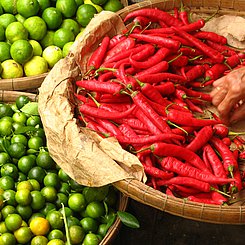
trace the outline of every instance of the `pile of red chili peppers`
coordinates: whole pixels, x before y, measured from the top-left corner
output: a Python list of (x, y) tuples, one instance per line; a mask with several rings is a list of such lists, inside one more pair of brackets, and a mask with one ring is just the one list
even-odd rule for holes
[[(131, 23), (132, 28), (111, 38), (105, 35), (100, 45), (92, 54), (87, 64), (87, 73), (76, 83), (77, 87), (76, 96), (80, 113), (78, 117), (85, 126), (96, 132), (103, 137), (115, 137), (124, 148), (137, 155), (143, 166), (148, 179), (148, 185), (169, 195), (197, 202), (220, 205), (230, 203), (234, 193), (239, 192), (243, 187), (243, 180), (238, 163), (240, 153), (243, 149), (244, 142), (240, 136), (227, 137), (232, 133), (228, 129), (214, 113), (208, 113), (208, 119), (205, 109), (211, 101), (211, 96), (200, 89), (212, 85), (213, 81), (226, 74), (232, 70), (244, 65), (245, 54), (227, 45), (226, 38), (215, 33), (200, 30), (206, 24), (202, 18), (194, 22), (189, 22), (188, 13), (183, 8), (179, 9), (175, 8), (173, 14), (157, 9), (145, 8), (129, 13), (124, 20), (126, 24)], [(231, 142), (235, 145), (236, 149), (230, 150)]]

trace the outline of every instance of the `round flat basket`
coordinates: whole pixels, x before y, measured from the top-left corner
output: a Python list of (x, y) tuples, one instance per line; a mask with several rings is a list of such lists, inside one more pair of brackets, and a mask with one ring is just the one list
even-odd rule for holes
[[(85, 136), (86, 130), (78, 126), (74, 113), (74, 89), (71, 78), (79, 77), (80, 73), (80, 67), (87, 65), (82, 63), (84, 55), (81, 60), (76, 60), (74, 53), (58, 63), (51, 71), (45, 79), (39, 91), (39, 108), (44, 127), (47, 133), (48, 144), (53, 144), (57, 148), (51, 154), (57, 162), (66, 161), (65, 167), (77, 178), (78, 182), (82, 177), (78, 174), (83, 172), (84, 168), (83, 162), (91, 160), (91, 164), (96, 161), (100, 162), (100, 152), (96, 147), (97, 141)], [(193, 220), (221, 224), (245, 224), (245, 207), (241, 202), (227, 206), (212, 205), (193, 202), (182, 199), (169, 196), (141, 182), (135, 178), (126, 178), (122, 180), (113, 182), (113, 185), (123, 193), (131, 198), (144, 204), (165, 212)], [(205, 16), (209, 16), (217, 12), (221, 15), (227, 14), (234, 15), (245, 16), (245, 1), (240, 0), (234, 1), (187, 1), (183, 1), (185, 6), (189, 6), (194, 12), (199, 13)], [(117, 13), (122, 20), (127, 14), (135, 10), (143, 8), (158, 8), (167, 11), (171, 11), (176, 7), (180, 7), (180, 1), (164, 0), (153, 0), (140, 2), (126, 7)], [(115, 25), (109, 29), (112, 22), (110, 18), (100, 22), (101, 27), (96, 34), (100, 39), (107, 34), (112, 34), (111, 30), (116, 31)], [(88, 49), (94, 50), (98, 45), (99, 41), (93, 43), (87, 42)], [(88, 150), (88, 154), (79, 162), (78, 159), (81, 155), (79, 150)], [(66, 145), (69, 145), (69, 150), (63, 150)], [(104, 171), (106, 167), (102, 166), (100, 171)], [(88, 31), (85, 35), (91, 35)], [(91, 186), (94, 181), (90, 180)], [(53, 112), (55, 115), (50, 118)], [(59, 124), (63, 124), (61, 129)], [(86, 147), (88, 143), (90, 147)], [(110, 159), (108, 158), (108, 165)]]

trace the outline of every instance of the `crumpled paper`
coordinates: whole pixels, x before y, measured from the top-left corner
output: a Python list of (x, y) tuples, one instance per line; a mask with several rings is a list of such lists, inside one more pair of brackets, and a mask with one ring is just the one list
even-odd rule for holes
[(85, 30), (82, 36), (74, 43), (68, 56), (58, 62), (46, 77), (39, 90), (38, 108), (43, 124), (47, 139), (47, 146), (52, 157), (56, 162), (68, 175), (79, 183), (86, 186), (101, 186), (116, 182), (124, 179), (135, 178), (145, 183), (146, 179), (142, 165), (136, 156), (124, 150), (114, 138), (110, 138), (104, 139), (95, 133), (86, 128), (79, 126), (78, 120), (74, 117), (76, 106), (74, 98), (74, 80), (86, 71), (86, 62), (91, 54), (98, 46), (102, 39), (106, 35), (113, 36), (121, 31), (125, 28), (124, 24), (118, 15), (109, 11), (103, 11), (93, 18)]

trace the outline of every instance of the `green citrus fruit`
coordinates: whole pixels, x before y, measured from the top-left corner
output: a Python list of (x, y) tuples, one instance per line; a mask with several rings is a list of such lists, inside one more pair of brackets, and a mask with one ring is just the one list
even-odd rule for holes
[(42, 47), (38, 41), (34, 40), (29, 40), (29, 42), (32, 46), (33, 50), (33, 56), (41, 56), (42, 54)]
[(47, 31), (47, 27), (45, 22), (41, 17), (37, 16), (34, 16), (27, 18), (24, 23), (24, 27), (28, 30), (29, 34), (29, 38), (32, 39), (39, 41), (40, 40), (45, 36)]
[(18, 229), (19, 230), (14, 231), (14, 235), (16, 239), (19, 244), (28, 244), (28, 243), (31, 239), (33, 235), (29, 227), (23, 226)]
[(52, 229), (54, 230), (50, 231), (49, 235), (48, 233), (48, 238), (49, 240), (58, 239), (64, 240), (65, 237), (62, 231), (57, 229)]
[(23, 40), (27, 40), (28, 38), (28, 32), (26, 28), (25, 28), (23, 24), (17, 21), (15, 22), (13, 22), (8, 25), (5, 32), (6, 38), (10, 43), (14, 43), (15, 41), (23, 39)]
[(15, 0), (1, 0), (1, 5), (5, 13), (15, 14), (16, 12), (16, 4)]
[(9, 231), (14, 231), (20, 228), (22, 223), (22, 217), (18, 214), (10, 214), (6, 217), (5, 222), (6, 226)]
[(52, 68), (59, 60), (63, 58), (62, 50), (58, 47), (53, 45), (51, 46), (46, 47), (43, 51), (42, 57), (46, 60), (50, 68)]
[(92, 2), (93, 3), (97, 5), (101, 5), (105, 4), (108, 0), (91, 0)]
[(71, 47), (72, 46), (74, 42), (70, 42), (66, 43), (63, 47), (62, 51), (63, 55), (63, 57), (65, 57), (69, 54)]
[(48, 239), (44, 236), (34, 236), (31, 241), (31, 244), (29, 245), (47, 245), (48, 241)]
[(44, 178), (46, 174), (43, 168), (42, 168), (38, 166), (34, 166), (28, 173), (28, 178), (31, 179), (36, 179), (36, 180), (40, 182), (38, 183), (42, 183)]
[(37, 166), (38, 166), (44, 169), (53, 169), (55, 167), (55, 163), (53, 159), (51, 157), (49, 153), (50, 152), (44, 151), (40, 151), (37, 156), (36, 161)]
[(78, 7), (83, 4), (84, 4), (84, 1), (82, 0), (75, 0), (77, 7)]
[(31, 194), (32, 199), (31, 206), (33, 210), (38, 210), (42, 209), (45, 205), (45, 198), (40, 191), (34, 190), (36, 191), (32, 191)]
[(17, 11), (20, 14), (24, 17), (27, 18), (37, 15), (39, 11), (39, 4), (37, 0), (18, 0), (16, 5)]
[(98, 201), (92, 201), (94, 202), (90, 202), (86, 207), (86, 212), (89, 217), (94, 218), (95, 218), (95, 219), (100, 217), (104, 215), (105, 213), (105, 208), (103, 203)]
[(23, 69), (21, 65), (17, 62), (12, 59), (10, 59), (3, 61), (1, 64), (3, 69), (1, 75), (2, 78), (7, 79), (14, 78), (18, 78), (23, 77)]
[(6, 60), (11, 59), (10, 50), (10, 44), (6, 42), (0, 42), (0, 62), (2, 62)]
[(17, 20), (19, 22), (23, 24), (26, 19), (25, 17), (20, 14), (16, 14), (15, 17)]
[(96, 234), (92, 233), (87, 233), (84, 238), (83, 243), (83, 245), (98, 245), (100, 243), (100, 239), (99, 238)]
[(12, 44), (10, 49), (10, 53), (13, 59), (17, 62), (21, 64), (23, 64), (32, 58), (33, 54), (33, 48), (31, 44), (26, 40), (17, 40)]
[(79, 24), (81, 24), (82, 27), (86, 27), (90, 21), (94, 16), (97, 12), (96, 8), (90, 4), (83, 4), (78, 7), (76, 14), (76, 19)]
[(4, 233), (0, 236), (0, 244), (9, 245), (14, 245), (16, 244), (16, 240), (14, 235), (12, 233), (8, 232)]
[(31, 59), (24, 64), (24, 70), (25, 74), (27, 77), (30, 76), (39, 75), (47, 72), (48, 70), (48, 64), (46, 60), (43, 57), (39, 56), (33, 56)]
[(58, 29), (62, 22), (62, 15), (60, 11), (57, 8), (53, 7), (49, 7), (44, 10), (42, 14), (42, 18), (46, 23), (49, 30), (53, 30)]
[(54, 37), (54, 45), (57, 46), (62, 49), (63, 47), (66, 43), (74, 41), (75, 37), (74, 33), (71, 30), (63, 28), (61, 28), (56, 31), (55, 30)]
[(15, 198), (18, 204), (22, 205), (23, 206), (29, 206), (31, 204), (32, 200), (32, 198), (30, 190), (26, 189), (19, 189), (21, 190), (17, 190), (16, 193)]
[(77, 10), (77, 6), (75, 0), (57, 0), (56, 3), (56, 8), (62, 13), (65, 18), (70, 18), (74, 16), (75, 16), (76, 10)]
[(84, 197), (82, 193), (73, 193), (69, 196), (68, 201), (68, 205), (73, 211), (80, 212), (86, 207), (86, 202)]
[(56, 32), (49, 30), (46, 32), (46, 34), (40, 42), (41, 45), (44, 50), (46, 47), (54, 45), (54, 39), (53, 41), (54, 33)]
[(1, 25), (6, 29), (9, 24), (13, 22), (17, 21), (15, 16), (13, 14), (5, 13), (1, 15), (0, 16), (0, 25)]
[(50, 210), (52, 211), (49, 211), (46, 217), (46, 218), (49, 222), (51, 226), (52, 229), (62, 229), (64, 227), (64, 223), (62, 214), (58, 211), (54, 210)]
[(116, 12), (123, 8), (123, 4), (118, 0), (109, 0), (103, 5), (103, 9), (107, 11), (108, 11)]
[(51, 6), (51, 4), (50, 0), (37, 0), (39, 4), (40, 8), (40, 12), (42, 12), (47, 8)]
[(73, 33), (76, 37), (77, 35), (80, 31), (80, 27), (78, 23), (73, 19), (64, 19), (60, 27), (63, 28), (67, 29), (73, 32)]
[(104, 9), (99, 5), (92, 2), (94, 1), (91, 0), (84, 0), (84, 4), (89, 4), (95, 7), (98, 13), (99, 13)]
[(78, 226), (80, 225), (77, 225), (69, 227), (69, 233), (72, 245), (73, 244), (81, 244), (85, 236), (85, 232), (83, 228), (84, 227)]

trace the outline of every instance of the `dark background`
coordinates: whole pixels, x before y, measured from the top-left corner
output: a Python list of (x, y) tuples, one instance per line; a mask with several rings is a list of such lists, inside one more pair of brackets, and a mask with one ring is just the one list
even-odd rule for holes
[(137, 229), (128, 228), (124, 225), (121, 226), (119, 233), (113, 241), (112, 245), (187, 245), (208, 245), (212, 244), (219, 245), (245, 245), (245, 225), (221, 225), (203, 222), (199, 222), (172, 215), (150, 207), (130, 199), (127, 211), (136, 216), (140, 223), (141, 228)]

